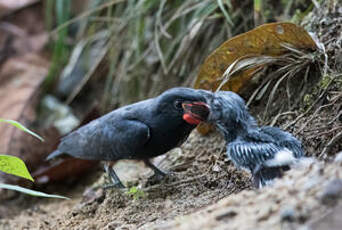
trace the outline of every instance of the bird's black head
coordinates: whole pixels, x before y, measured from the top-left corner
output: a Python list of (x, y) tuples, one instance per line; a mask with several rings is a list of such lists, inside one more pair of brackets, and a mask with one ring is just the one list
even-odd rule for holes
[[(191, 125), (196, 125), (201, 122), (206, 120), (210, 112), (209, 107), (206, 103), (206, 99), (200, 91), (194, 89), (182, 87), (173, 88), (168, 90), (161, 94), (158, 98), (157, 109), (159, 114), (167, 114), (167, 116), (173, 119), (178, 121), (182, 120), (186, 122)], [(186, 105), (193, 104), (199, 105), (201, 109), (196, 113), (191, 113), (185, 110)]]

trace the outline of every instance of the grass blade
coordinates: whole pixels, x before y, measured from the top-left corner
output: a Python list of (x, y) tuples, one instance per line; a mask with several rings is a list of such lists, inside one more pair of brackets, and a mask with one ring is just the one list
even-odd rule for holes
[(27, 128), (18, 122), (13, 120), (1, 119), (0, 117), (0, 122), (2, 122), (10, 124), (23, 131), (30, 134), (31, 135), (35, 137), (41, 141), (44, 142), (44, 139), (37, 134)]
[(225, 8), (223, 3), (222, 0), (217, 0), (218, 5), (220, 9), (224, 15), (226, 19), (226, 21), (231, 25), (229, 26), (234, 26), (234, 24), (228, 13)]
[(43, 197), (50, 198), (68, 199), (69, 200), (70, 198), (58, 195), (50, 194), (45, 193), (29, 189), (14, 185), (0, 183), (0, 189), (7, 189), (16, 191), (27, 194), (33, 196)]

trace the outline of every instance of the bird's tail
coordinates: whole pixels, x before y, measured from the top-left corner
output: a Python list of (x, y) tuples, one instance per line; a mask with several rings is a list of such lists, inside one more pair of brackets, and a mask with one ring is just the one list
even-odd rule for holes
[(295, 169), (299, 170), (304, 169), (308, 167), (315, 162), (314, 158), (308, 157), (301, 157), (303, 158), (296, 159), (293, 163), (288, 165), (278, 166), (271, 167), (261, 166), (258, 168), (253, 172), (253, 183), (256, 187), (260, 188), (272, 184), (274, 179), (276, 178), (280, 178), (283, 176), (284, 172), (289, 170), (291, 169)]
[(55, 151), (48, 155), (46, 159), (47, 161), (59, 156), (63, 154), (61, 151), (57, 150), (55, 150)]
[(283, 166), (275, 167), (261, 167), (258, 171), (254, 172), (253, 177), (253, 185), (254, 183), (255, 187), (260, 188), (272, 184), (274, 179), (276, 178), (280, 178), (283, 176), (284, 172), (289, 170), (291, 168), (287, 165)]
[(315, 163), (316, 163), (318, 162), (314, 159), (316, 158), (310, 157), (300, 157), (302, 158), (298, 158), (296, 162), (292, 165), (291, 164), (291, 168), (298, 169), (303, 169), (307, 168), (311, 165)]

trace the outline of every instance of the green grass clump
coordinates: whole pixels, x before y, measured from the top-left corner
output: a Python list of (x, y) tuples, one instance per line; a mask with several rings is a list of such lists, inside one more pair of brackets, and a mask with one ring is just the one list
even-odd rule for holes
[[(161, 0), (131, 0), (127, 1), (117, 0), (104, 1), (98, 0), (92, 0), (85, 8), (83, 12), (57, 27), (52, 33), (55, 37), (63, 30), (67, 28), (76, 28), (76, 36), (69, 35), (68, 39), (76, 45), (72, 53), (80, 52), (77, 44), (86, 42), (83, 52), (91, 54), (95, 50), (103, 50), (107, 55), (93, 57), (96, 61), (88, 63), (86, 54), (76, 60), (76, 55), (71, 55), (67, 68), (71, 69), (80, 68), (75, 63), (80, 60), (83, 65), (84, 77), (67, 97), (67, 102), (73, 101), (86, 83), (91, 80), (90, 76), (99, 78), (102, 85), (97, 87), (103, 89), (101, 103), (103, 111), (111, 110), (114, 106), (118, 106), (156, 95), (170, 87), (184, 85), (191, 85), (193, 80), (196, 76), (198, 68), (207, 56), (224, 41), (234, 35), (252, 29), (253, 13), (253, 2), (247, 1), (242, 1), (233, 7), (228, 0), (175, 0), (171, 1)], [(87, 43), (87, 39), (105, 31), (109, 33), (109, 39), (105, 41), (106, 45), (99, 47), (93, 44)], [(72, 78), (72, 74), (66, 76)], [(250, 13), (246, 14), (247, 9)], [(61, 71), (52, 71), (56, 73)]]

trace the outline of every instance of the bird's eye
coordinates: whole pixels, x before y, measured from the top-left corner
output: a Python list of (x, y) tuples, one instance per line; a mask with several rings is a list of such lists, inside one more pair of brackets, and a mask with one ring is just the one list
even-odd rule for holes
[(174, 107), (177, 109), (182, 109), (182, 101), (180, 100), (175, 100), (174, 103)]

